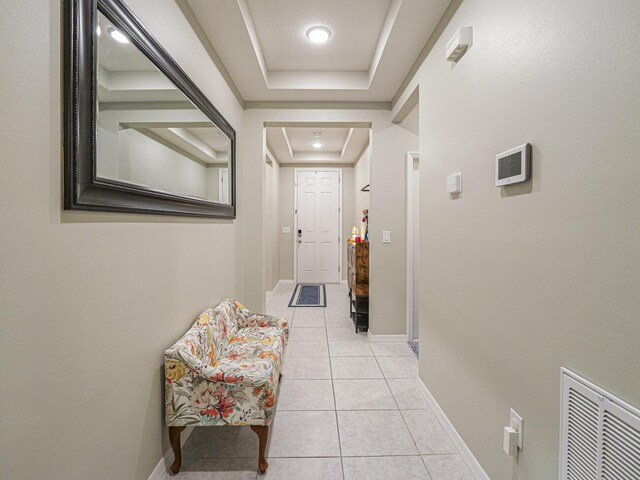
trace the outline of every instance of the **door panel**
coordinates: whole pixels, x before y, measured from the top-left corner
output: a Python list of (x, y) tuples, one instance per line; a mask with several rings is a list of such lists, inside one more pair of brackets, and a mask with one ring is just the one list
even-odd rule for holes
[(298, 228), (302, 233), (302, 237), (298, 239), (297, 247), (298, 283), (330, 283), (339, 281), (340, 245), (339, 241), (340, 233), (340, 224), (339, 203), (340, 193), (339, 172), (312, 172), (305, 171), (297, 173), (298, 197), (297, 205), (298, 209), (297, 216)]

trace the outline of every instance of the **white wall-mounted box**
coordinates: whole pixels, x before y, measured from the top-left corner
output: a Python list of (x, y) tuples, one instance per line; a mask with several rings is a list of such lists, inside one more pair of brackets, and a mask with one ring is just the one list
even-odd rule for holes
[(472, 45), (473, 41), (472, 26), (468, 26), (459, 28), (451, 39), (446, 43), (446, 60), (452, 62), (458, 62)]
[(461, 193), (462, 189), (461, 182), (461, 174), (462, 173), (458, 172), (447, 177), (447, 191), (450, 195)]

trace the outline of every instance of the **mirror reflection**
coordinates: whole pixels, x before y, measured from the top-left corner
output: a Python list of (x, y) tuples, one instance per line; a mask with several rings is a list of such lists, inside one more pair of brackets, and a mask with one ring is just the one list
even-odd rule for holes
[(98, 72), (97, 83), (97, 177), (109, 179), (185, 196), (226, 204), (231, 204), (231, 184), (229, 159), (231, 140), (204, 114), (120, 31), (100, 12), (98, 12), (97, 41)]

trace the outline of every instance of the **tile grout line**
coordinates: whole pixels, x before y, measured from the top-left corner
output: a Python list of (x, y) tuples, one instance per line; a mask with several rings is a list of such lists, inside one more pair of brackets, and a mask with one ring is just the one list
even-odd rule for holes
[(388, 382), (388, 378), (384, 373), (380, 364), (378, 360), (378, 357), (373, 349), (372, 349), (376, 362), (382, 373), (383, 377), (395, 404), (396, 404), (397, 410), (400, 415), (405, 426), (411, 438), (422, 463), (424, 466), (427, 473), (428, 478), (431, 479), (432, 478), (430, 474), (427, 466), (421, 454), (420, 450), (414, 437), (411, 431), (395, 397)]
[[(403, 422), (409, 433), (413, 443), (416, 448), (417, 453), (394, 455), (358, 455), (350, 456), (347, 458), (359, 458), (376, 457), (380, 458), (391, 457), (398, 458), (419, 456), (427, 474), (427, 478), (432, 478), (427, 466), (414, 438), (403, 415), (397, 400), (389, 384), (389, 380), (382, 370), (380, 363), (380, 357), (387, 357), (383, 354), (378, 355), (372, 350), (372, 355), (375, 359), (376, 364), (379, 368), (386, 385), (392, 397), (395, 407), (390, 409), (379, 409), (345, 410), (346, 411), (398, 411), (402, 418)], [(344, 467), (344, 456), (342, 450), (340, 435), (340, 430), (338, 420), (337, 399), (335, 389), (335, 380), (333, 370), (332, 359), (336, 357), (346, 358), (361, 357), (363, 355), (332, 355), (328, 336), (327, 309), (323, 306), (322, 317), (324, 322), (325, 342), (327, 349), (327, 357), (307, 357), (310, 358), (327, 358), (329, 365), (329, 369), (333, 396), (334, 414), (336, 419), (336, 423), (339, 446), (339, 456), (341, 463), (341, 467), (343, 478), (345, 474)], [(339, 458), (334, 456), (319, 456), (304, 457), (290, 456), (292, 457), (283, 456), (274, 458)], [(310, 411), (327, 412), (332, 411), (327, 409), (321, 410), (317, 409), (309, 410), (304, 409), (300, 410), (286, 410), (289, 411)], [(327, 380), (320, 378), (316, 379), (305, 377), (290, 380)], [(338, 338), (335, 342), (350, 341), (352, 340)], [(294, 315), (293, 319), (297, 319), (298, 309), (294, 309)], [(357, 380), (361, 378), (345, 379), (346, 380)], [(390, 357), (396, 357), (399, 355), (387, 355)], [(292, 357), (292, 359), (298, 359), (304, 357)], [(296, 327), (299, 328), (315, 328), (313, 327)], [(364, 378), (361, 380), (376, 380)], [(294, 323), (292, 319), (292, 327), (293, 329)], [(412, 355), (406, 355), (408, 358)], [(331, 296), (330, 292), (327, 297)], [(366, 344), (370, 343), (365, 341)]]
[[(332, 390), (334, 405), (334, 414), (336, 423), (336, 427), (340, 457), (341, 472), (343, 480), (345, 479), (342, 447), (341, 445), (340, 430), (338, 418), (337, 404), (335, 390), (335, 386), (332, 366), (328, 335), (328, 329), (326, 319), (326, 312), (327, 311), (323, 310), (323, 319), (325, 331), (325, 340), (327, 345), (327, 349), (329, 361), (329, 365), (331, 380)], [(325, 297), (325, 301), (328, 305), (327, 299)]]

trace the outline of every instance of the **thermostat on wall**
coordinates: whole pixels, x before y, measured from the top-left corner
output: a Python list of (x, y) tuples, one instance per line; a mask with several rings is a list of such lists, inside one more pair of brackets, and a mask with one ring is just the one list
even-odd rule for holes
[(530, 177), (531, 167), (531, 144), (528, 143), (502, 153), (496, 156), (495, 169), (495, 185), (500, 186), (509, 185), (525, 181)]

